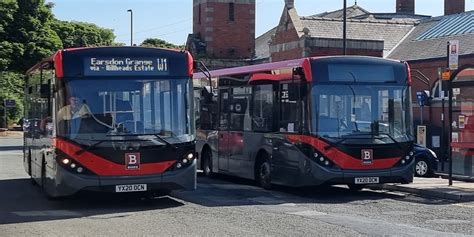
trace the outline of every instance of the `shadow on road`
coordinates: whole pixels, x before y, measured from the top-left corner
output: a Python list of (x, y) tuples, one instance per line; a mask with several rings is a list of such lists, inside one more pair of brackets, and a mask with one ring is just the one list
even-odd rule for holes
[(147, 196), (106, 194), (101, 193), (85, 192), (79, 194), (71, 197), (57, 200), (49, 200), (39, 186), (33, 186), (30, 179), (14, 179), (10, 180), (0, 180), (0, 190), (2, 190), (0, 197), (0, 224), (20, 223), (41, 221), (67, 219), (74, 218), (84, 218), (101, 219), (127, 217), (132, 212), (166, 209), (178, 207), (184, 204), (169, 197), (151, 197)]
[(335, 186), (320, 186), (300, 188), (294, 188), (279, 186), (274, 186), (273, 190), (267, 190), (254, 186), (254, 181), (222, 175), (217, 175), (211, 179), (204, 177), (198, 177), (198, 190), (191, 192), (177, 192), (172, 195), (177, 198), (200, 205), (212, 207), (223, 206), (262, 205), (278, 205), (291, 203), (298, 204), (298, 203), (305, 204), (313, 203), (318, 204), (346, 204), (361, 205), (362, 202), (377, 202), (383, 199), (394, 199), (399, 201), (429, 204), (445, 204), (449, 201), (439, 200), (433, 200), (421, 198), (414, 198), (403, 194), (381, 191), (375, 191), (368, 189), (364, 189), (361, 191), (351, 191), (345, 185)]
[(23, 146), (0, 146), (0, 151), (17, 151), (21, 152), (23, 150)]

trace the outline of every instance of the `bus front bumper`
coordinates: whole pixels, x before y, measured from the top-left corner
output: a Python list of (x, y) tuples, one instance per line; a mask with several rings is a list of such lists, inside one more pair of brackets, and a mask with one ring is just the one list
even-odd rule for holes
[(79, 191), (91, 191), (115, 193), (116, 191), (116, 185), (146, 184), (146, 191), (149, 192), (164, 190), (195, 190), (197, 185), (196, 182), (196, 160), (194, 160), (192, 164), (185, 168), (166, 172), (161, 174), (137, 176), (102, 176), (82, 175), (74, 174), (59, 166), (58, 167), (57, 178), (55, 181), (55, 189), (48, 192), (50, 196), (56, 197), (73, 195)]
[(301, 181), (305, 184), (301, 186), (308, 186), (326, 184), (355, 184), (355, 180), (358, 178), (378, 178), (378, 183), (409, 183), (413, 182), (414, 168), (414, 158), (410, 163), (402, 167), (396, 167), (388, 169), (380, 170), (339, 170), (327, 169), (316, 164), (312, 162), (311, 171), (303, 175)]

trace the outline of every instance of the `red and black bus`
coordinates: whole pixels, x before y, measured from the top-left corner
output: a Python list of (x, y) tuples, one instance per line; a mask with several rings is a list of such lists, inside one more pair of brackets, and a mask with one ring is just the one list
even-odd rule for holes
[(413, 133), (410, 88), (412, 82), (408, 63), (377, 58), (356, 56), (336, 56), (331, 57), (308, 58), (211, 71), (211, 82), (202, 74), (194, 74), (195, 86), (202, 85), (199, 91), (199, 107), (197, 111), (197, 150), (200, 155), (198, 166), (208, 175), (220, 173), (256, 180), (262, 187), (268, 188), (273, 184), (292, 186), (308, 186), (324, 184), (346, 184), (353, 189), (360, 189), (368, 183), (410, 183), (413, 179)]
[(195, 132), (194, 121), (192, 74), (193, 70), (193, 59), (188, 52), (153, 48), (131, 47), (99, 47), (60, 50), (50, 57), (43, 60), (27, 71), (25, 111), (24, 167), (33, 180), (44, 188), (48, 196), (54, 197), (71, 195), (82, 190), (109, 192), (166, 192), (177, 189), (194, 190), (196, 186)]

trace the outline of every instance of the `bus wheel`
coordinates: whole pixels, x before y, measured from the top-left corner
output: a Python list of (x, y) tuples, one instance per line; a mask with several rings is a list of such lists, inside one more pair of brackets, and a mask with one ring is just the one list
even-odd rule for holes
[(203, 152), (202, 159), (202, 168), (204, 176), (207, 177), (211, 178), (213, 176), (212, 163), (212, 154), (210, 150), (208, 149), (207, 149)]
[(32, 166), (31, 161), (32, 163), (31, 154), (31, 150), (28, 151), (27, 159), (28, 165), (27, 163), (28, 171), (28, 175), (30, 176), (30, 180), (33, 185), (36, 185), (37, 184), (33, 177), (32, 176)]
[(46, 163), (44, 158), (43, 157), (41, 164), (41, 188), (42, 186), (44, 190), (46, 179)]
[(360, 191), (366, 186), (359, 184), (348, 184), (349, 189), (352, 191)]
[(261, 158), (261, 160), (257, 163), (258, 165), (256, 168), (256, 177), (257, 185), (265, 189), (271, 189), (272, 185), (271, 184), (271, 168), (270, 164), (269, 159), (265, 157), (266, 158)]

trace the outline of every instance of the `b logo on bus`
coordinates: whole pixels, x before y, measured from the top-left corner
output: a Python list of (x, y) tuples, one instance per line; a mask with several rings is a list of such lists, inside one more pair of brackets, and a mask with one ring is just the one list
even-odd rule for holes
[(140, 153), (125, 153), (125, 166), (127, 170), (138, 170), (140, 167)]
[(373, 150), (371, 149), (362, 149), (361, 152), (362, 164), (367, 165), (369, 165), (373, 163)]

